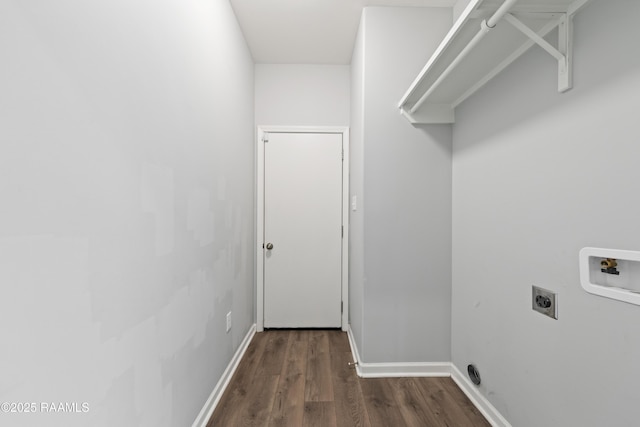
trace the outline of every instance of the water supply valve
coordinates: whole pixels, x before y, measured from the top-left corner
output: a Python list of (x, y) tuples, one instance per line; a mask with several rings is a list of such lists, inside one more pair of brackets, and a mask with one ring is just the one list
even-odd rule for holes
[(601, 260), (600, 264), (601, 268), (601, 272), (608, 274), (618, 275), (620, 274), (616, 267), (617, 267), (617, 260), (612, 258), (606, 258), (602, 260)]

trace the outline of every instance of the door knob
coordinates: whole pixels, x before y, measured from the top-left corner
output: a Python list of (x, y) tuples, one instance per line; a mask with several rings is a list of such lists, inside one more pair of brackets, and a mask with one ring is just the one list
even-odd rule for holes
[(266, 248), (268, 250), (272, 250), (274, 246), (272, 243), (267, 243)]

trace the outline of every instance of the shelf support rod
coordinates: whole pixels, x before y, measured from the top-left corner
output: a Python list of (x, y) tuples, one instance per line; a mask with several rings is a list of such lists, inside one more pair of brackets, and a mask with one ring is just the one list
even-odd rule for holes
[(506, 0), (498, 9), (487, 21), (487, 26), (490, 28), (494, 28), (498, 22), (502, 19), (503, 16), (509, 12), (509, 11), (515, 4), (519, 0)]
[(413, 106), (410, 110), (410, 113), (415, 113), (427, 99), (458, 65), (473, 49), (496, 25), (502, 18), (514, 5), (519, 0), (506, 0), (488, 20), (483, 20), (479, 31), (467, 45), (449, 65), (434, 82), (430, 87)]

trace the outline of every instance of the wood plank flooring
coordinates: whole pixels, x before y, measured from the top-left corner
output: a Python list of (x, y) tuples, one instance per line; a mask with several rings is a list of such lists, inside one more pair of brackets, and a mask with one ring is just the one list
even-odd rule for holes
[(353, 367), (349, 367), (352, 357), (346, 333), (336, 330), (272, 330), (255, 335), (229, 385), (207, 425), (211, 427), (261, 426), (272, 427), (482, 427), (490, 425), (450, 378), (392, 378), (366, 379), (358, 378)]

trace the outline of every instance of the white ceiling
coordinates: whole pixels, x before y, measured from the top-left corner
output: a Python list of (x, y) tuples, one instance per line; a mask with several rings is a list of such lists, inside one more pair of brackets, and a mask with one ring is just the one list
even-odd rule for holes
[(457, 0), (230, 0), (254, 59), (255, 63), (310, 64), (349, 64), (362, 10), (366, 6), (452, 7)]

